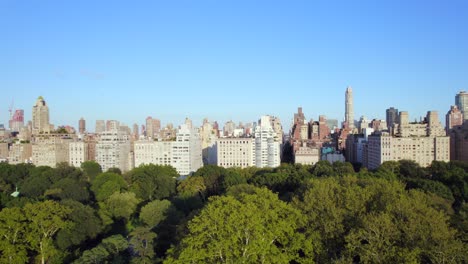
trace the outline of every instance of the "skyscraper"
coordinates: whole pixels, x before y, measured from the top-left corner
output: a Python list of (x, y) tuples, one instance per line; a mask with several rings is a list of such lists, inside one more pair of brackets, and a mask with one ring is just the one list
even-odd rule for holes
[(461, 126), (463, 123), (463, 117), (462, 113), (458, 108), (457, 106), (451, 106), (451, 108), (446, 115), (446, 131), (448, 135), (450, 131), (453, 127), (457, 126)]
[(24, 110), (20, 109), (16, 109), (10, 121), (10, 129), (14, 132), (19, 132), (22, 127), (24, 127)]
[(32, 129), (35, 134), (46, 132), (50, 132), (51, 128), (49, 121), (49, 110), (47, 105), (43, 97), (39, 96), (35, 104), (32, 109)]
[(95, 131), (95, 133), (101, 133), (105, 131), (106, 129), (105, 125), (105, 121), (103, 120), (96, 120)]
[(84, 134), (86, 130), (86, 120), (85, 122), (84, 118), (81, 118), (79, 121), (79, 132), (80, 134)]
[(468, 120), (468, 93), (465, 91), (461, 91), (456, 95), (455, 100), (455, 104), (462, 113), (463, 115), (463, 120)]
[(390, 109), (386, 109), (386, 119), (387, 125), (389, 129), (392, 129), (394, 124), (397, 123), (398, 119), (398, 109), (397, 109), (393, 107), (388, 108)]
[(353, 129), (354, 127), (354, 115), (353, 98), (352, 89), (349, 85), (346, 90), (345, 97), (345, 121), (349, 129)]
[(146, 137), (151, 138), (157, 138), (161, 128), (161, 123), (159, 119), (152, 118), (151, 116), (150, 116), (146, 118)]

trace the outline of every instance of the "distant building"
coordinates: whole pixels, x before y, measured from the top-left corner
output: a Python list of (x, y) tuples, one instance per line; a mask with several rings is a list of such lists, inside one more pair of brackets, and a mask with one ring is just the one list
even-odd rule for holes
[(218, 138), (218, 134), (213, 125), (205, 118), (202, 126), (200, 129), (200, 134), (202, 143), (202, 147), (203, 159), (204, 164), (215, 164), (217, 163), (216, 156), (217, 158), (216, 149), (216, 141)]
[(7, 143), (0, 143), (0, 158), (1, 160), (8, 159), (9, 153), (9, 144)]
[(96, 120), (95, 131), (96, 134), (102, 133), (106, 131), (106, 127), (105, 122), (104, 120)]
[(84, 134), (86, 131), (86, 122), (84, 118), (81, 118), (79, 121), (79, 132), (80, 134)]
[(129, 171), (131, 169), (129, 160), (130, 154), (130, 141), (127, 135), (121, 131), (115, 130), (110, 130), (112, 131), (107, 131), (100, 134), (96, 144), (96, 162), (100, 164), (103, 171), (106, 171), (110, 168), (119, 168), (123, 172)]
[(54, 168), (56, 167), (57, 163), (63, 163), (61, 162), (69, 163), (69, 143), (73, 141), (71, 137), (59, 135), (53, 135), (49, 136), (40, 137), (36, 138), (32, 146), (32, 163), (37, 166), (48, 166)]
[(165, 141), (143, 140), (139, 140), (134, 143), (135, 167), (138, 167), (142, 165), (154, 164), (157, 165), (173, 165), (173, 141)]
[(466, 121), (461, 125), (452, 127), (449, 132), (450, 140), (450, 160), (455, 160), (468, 162), (468, 121)]
[(52, 129), (51, 130), (51, 126), (49, 122), (49, 109), (43, 97), (41, 95), (37, 100), (35, 105), (33, 106), (32, 111), (32, 130), (33, 134), (46, 133), (50, 133)]
[(106, 131), (119, 131), (120, 129), (120, 122), (116, 120), (107, 120), (106, 123)]
[(319, 161), (320, 159), (320, 149), (315, 147), (307, 147), (305, 143), (303, 146), (299, 147), (295, 154), (295, 162), (296, 164), (309, 165), (313, 165)]
[(451, 106), (451, 108), (446, 115), (446, 130), (447, 134), (449, 134), (451, 129), (457, 126), (459, 126), (463, 125), (463, 115), (461, 111), (459, 110), (457, 106)]
[(395, 124), (396, 124), (398, 120), (398, 116), (399, 114), (398, 109), (394, 108), (395, 107), (391, 107), (387, 109), (386, 110), (386, 122), (389, 130), (392, 130), (394, 125)]
[(228, 168), (231, 167), (237, 167), (244, 168), (252, 166), (261, 167), (279, 167), (281, 160), (281, 149), (280, 138), (274, 130), (275, 122), (276, 124), (278, 132), (279, 130), (277, 123), (279, 119), (278, 118), (266, 115), (268, 116), (262, 116), (257, 125), (254, 125), (253, 131), (253, 135), (249, 137), (240, 137), (236, 138), (232, 137), (228, 138), (220, 138), (216, 141), (217, 159), (217, 165)]
[(69, 160), (68, 162), (70, 166), (73, 166), (79, 168), (83, 162), (87, 161), (89, 160), (88, 155), (89, 151), (88, 150), (88, 145), (86, 142), (82, 141), (77, 141), (75, 142), (70, 142), (69, 145)]
[(149, 138), (155, 139), (158, 138), (161, 127), (161, 123), (159, 119), (156, 119), (151, 117), (147, 117), (146, 120), (146, 137)]
[(24, 126), (24, 110), (20, 109), (16, 109), (14, 113), (10, 121), (9, 120), (10, 130), (13, 132), (20, 132), (20, 131)]
[(450, 161), (450, 141), (446, 134), (444, 129), (438, 119), (438, 115), (436, 111), (429, 111), (424, 122), (418, 123), (409, 123), (408, 112), (399, 112), (399, 123), (395, 127), (395, 131), (394, 136), (386, 132), (375, 133), (368, 137), (367, 155), (367, 162), (366, 166), (370, 169), (377, 169), (384, 161), (396, 161), (405, 159), (412, 160), (425, 167), (430, 165), (434, 161)]
[(281, 144), (277, 141), (278, 137), (276, 133), (273, 129), (271, 125), (269, 116), (262, 116), (261, 120), (260, 125), (255, 128), (255, 166), (262, 168), (265, 167), (270, 167), (272, 168), (280, 166), (281, 160)]
[(352, 89), (349, 85), (346, 90), (345, 97), (345, 124), (346, 122), (348, 128), (352, 130), (353, 128), (354, 130), (354, 114), (353, 95)]
[(15, 164), (26, 163), (32, 160), (32, 144), (30, 143), (24, 143), (18, 142), (16, 143), (11, 145), (9, 149), (9, 153), (8, 160), (9, 164)]
[(234, 131), (236, 128), (236, 126), (234, 122), (233, 121), (229, 121), (225, 123), (223, 130), (223, 136), (228, 137), (233, 137), (234, 135)]
[(256, 164), (255, 159), (255, 142), (253, 138), (221, 138), (216, 141), (217, 157), (217, 165), (223, 167), (227, 168), (234, 167), (245, 168), (257, 165)]
[(176, 136), (176, 140), (173, 144), (172, 155), (173, 155), (172, 162), (173, 167), (177, 170), (180, 175), (185, 176), (189, 175), (196, 171), (203, 166), (202, 153), (202, 149), (200, 135), (196, 129), (189, 129), (187, 125), (183, 124), (177, 132)]
[(468, 120), (468, 93), (465, 91), (461, 91), (456, 95), (455, 100), (455, 104), (462, 113), (464, 118), (464, 120)]

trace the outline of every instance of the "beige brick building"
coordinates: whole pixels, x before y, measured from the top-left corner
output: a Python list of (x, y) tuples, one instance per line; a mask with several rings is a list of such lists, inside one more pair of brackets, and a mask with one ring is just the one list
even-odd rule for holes
[(448, 162), (450, 159), (450, 140), (440, 122), (436, 111), (429, 111), (424, 122), (416, 123), (409, 123), (408, 112), (400, 112), (399, 124), (395, 126), (396, 130), (394, 135), (384, 132), (378, 132), (368, 137), (367, 155), (367, 164), (364, 164), (370, 169), (377, 169), (384, 161), (412, 160), (424, 167), (429, 166), (434, 160), (439, 161), (444, 161)]
[(32, 144), (30, 143), (22, 143), (18, 142), (16, 143), (11, 145), (9, 151), (9, 157), (8, 155), (9, 164), (16, 164), (25, 163), (30, 161), (32, 157)]
[(32, 163), (37, 166), (49, 166), (53, 168), (58, 164), (56, 163), (69, 162), (69, 143), (74, 141), (69, 137), (49, 136), (51, 137), (42, 137), (36, 140), (36, 142), (32, 144)]
[(77, 167), (81, 167), (82, 163), (89, 160), (88, 155), (88, 143), (82, 141), (79, 141), (75, 142), (70, 142), (69, 145), (69, 165), (72, 166)]
[(225, 168), (234, 167), (244, 168), (248, 167), (255, 166), (255, 143), (254, 138), (219, 138), (216, 145), (217, 147), (217, 165)]

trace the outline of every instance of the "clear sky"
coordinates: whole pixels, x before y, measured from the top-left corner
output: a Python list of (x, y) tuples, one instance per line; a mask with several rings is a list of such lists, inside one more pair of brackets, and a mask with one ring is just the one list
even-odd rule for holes
[(129, 125), (136, 123), (142, 124), (147, 116), (159, 117), (164, 123), (180, 124), (188, 116), (198, 125), (204, 117), (223, 123), (228, 120), (248, 122), (257, 120), (263, 113), (279, 116), (287, 129), (298, 106), (302, 106), (307, 118), (317, 119), (320, 113), (341, 120), (344, 116), (344, 95), (346, 86), (351, 85), (354, 91), (355, 117), (384, 118), (386, 108), (392, 106), (409, 111), (412, 119), (425, 114), (427, 110), (438, 110), (441, 118), (445, 115), (459, 90), (468, 90), (468, 1), (411, 1), (403, 0), (381, 1), (313, 1), (236, 0), (190, 1), (167, 0), (163, 1), (52, 1), (0, 0), (0, 123), (7, 123), (9, 106), (14, 98), (14, 108), (25, 108), (26, 120), (31, 119), (31, 108), (39, 95), (43, 95), (51, 110), (51, 122), (57, 125), (69, 124), (77, 127), (78, 118), (84, 117), (92, 128), (96, 119), (117, 119)]

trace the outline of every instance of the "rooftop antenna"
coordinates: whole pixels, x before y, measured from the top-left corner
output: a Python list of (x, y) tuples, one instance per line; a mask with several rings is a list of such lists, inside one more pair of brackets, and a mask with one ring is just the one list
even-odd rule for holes
[(14, 99), (13, 97), (10, 105), (9, 108), (8, 112), (9, 110), (10, 117), (9, 115), (9, 120), (12, 120), (13, 114), (14, 103)]

